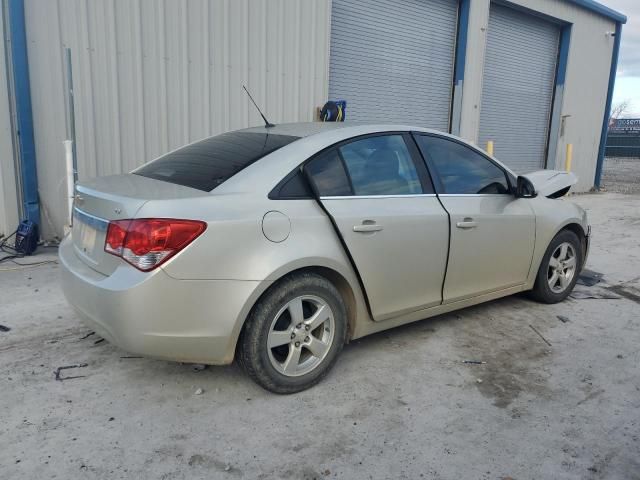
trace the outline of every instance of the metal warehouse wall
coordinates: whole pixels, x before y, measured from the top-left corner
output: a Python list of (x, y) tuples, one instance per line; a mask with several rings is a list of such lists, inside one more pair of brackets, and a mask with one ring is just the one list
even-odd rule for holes
[(245, 83), (272, 122), (312, 121), (316, 107), (325, 103), (327, 95), (330, 0), (262, 0), (61, 0), (55, 1), (25, 0), (25, 8), (40, 197), (43, 209), (43, 237), (61, 236), (66, 214), (64, 157), (62, 143), (65, 138), (65, 78), (64, 47), (71, 47), (72, 55), (79, 179), (125, 172), (170, 150), (208, 135), (263, 123), (241, 88)]
[[(13, 152), (10, 107), (8, 93), (5, 49), (0, 46), (0, 235), (9, 235), (18, 225), (18, 212)], [(4, 11), (0, 7), (0, 39), (4, 39)]]
[[(562, 104), (560, 108), (560, 116), (569, 115), (565, 122), (564, 135), (560, 136), (560, 121), (556, 127), (558, 143), (549, 147), (555, 150), (555, 165), (547, 165), (547, 168), (564, 169), (566, 145), (570, 143), (574, 144), (572, 169), (580, 179), (573, 191), (587, 191), (593, 186), (608, 85), (614, 38), (606, 33), (616, 31), (614, 21), (565, 1), (551, 0), (517, 0), (512, 2), (524, 7), (573, 24), (572, 29)], [(480, 117), (482, 84), (486, 38), (490, 0), (473, 0), (471, 4), (470, 21), (469, 25), (462, 107), (461, 136), (477, 143)]]

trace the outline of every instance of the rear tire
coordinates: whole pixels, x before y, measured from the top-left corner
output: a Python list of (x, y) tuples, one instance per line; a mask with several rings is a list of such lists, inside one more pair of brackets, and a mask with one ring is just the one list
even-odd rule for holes
[(582, 244), (576, 234), (569, 230), (563, 230), (556, 235), (550, 243), (541, 262), (534, 286), (530, 294), (532, 298), (542, 303), (552, 304), (563, 301), (572, 291), (577, 281), (582, 265), (583, 257)]
[(337, 288), (324, 277), (310, 272), (305, 272), (286, 277), (270, 289), (255, 305), (244, 327), (238, 346), (238, 360), (249, 376), (266, 390), (281, 394), (290, 394), (309, 388), (319, 382), (333, 366), (345, 342), (347, 331), (347, 317), (344, 302)]

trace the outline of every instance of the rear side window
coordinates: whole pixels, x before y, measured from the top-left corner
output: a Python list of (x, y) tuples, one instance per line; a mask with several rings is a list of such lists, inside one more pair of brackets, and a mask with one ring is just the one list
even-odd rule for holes
[(264, 133), (236, 131), (212, 137), (184, 147), (169, 153), (137, 169), (133, 173), (142, 176), (189, 187), (204, 191), (211, 191), (237, 173), (261, 158), (300, 138), (293, 136)]
[(342, 162), (336, 150), (330, 149), (311, 160), (305, 167), (306, 171), (311, 177), (320, 196), (347, 196), (352, 195), (351, 187)]
[(509, 184), (504, 171), (488, 159), (464, 145), (444, 138), (421, 135), (417, 135), (416, 140), (423, 155), (429, 159), (441, 181), (446, 194), (510, 194)]
[(354, 195), (359, 196), (386, 195), (406, 195), (423, 193), (422, 186), (414, 163), (402, 135), (395, 134), (368, 137), (348, 143), (340, 147), (339, 150), (353, 185)]

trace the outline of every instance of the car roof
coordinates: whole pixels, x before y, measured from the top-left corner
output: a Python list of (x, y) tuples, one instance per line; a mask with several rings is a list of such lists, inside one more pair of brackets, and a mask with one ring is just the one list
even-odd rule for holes
[[(325, 137), (332, 137), (334, 141), (346, 139), (360, 135), (387, 132), (423, 132), (453, 139), (466, 145), (475, 150), (481, 151), (485, 155), (489, 155), (472, 142), (446, 132), (428, 128), (397, 124), (381, 124), (366, 122), (317, 122), (305, 122), (280, 124), (267, 128), (263, 126), (244, 129), (239, 131), (295, 136), (301, 139), (313, 137), (319, 139)], [(491, 158), (498, 163), (506, 170), (515, 176), (517, 175), (507, 166), (494, 157)]]
[(447, 133), (415, 126), (388, 124), (377, 124), (366, 122), (321, 122), (311, 122), (289, 123), (279, 124), (268, 128), (263, 126), (247, 128), (239, 131), (258, 133), (266, 133), (282, 135), (296, 136), (301, 138), (334, 131), (342, 129), (347, 137), (350, 130), (355, 130), (362, 131), (363, 128), (370, 128), (371, 132), (384, 131), (420, 131), (448, 135)]

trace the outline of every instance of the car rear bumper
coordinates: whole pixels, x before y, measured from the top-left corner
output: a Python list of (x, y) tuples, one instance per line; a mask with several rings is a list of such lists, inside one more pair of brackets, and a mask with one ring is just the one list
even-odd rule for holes
[(123, 262), (111, 275), (106, 276), (92, 269), (79, 259), (69, 238), (60, 245), (59, 253), (62, 275), (61, 281), (64, 295), (88, 326), (110, 342), (131, 353), (175, 361), (212, 364), (227, 364), (232, 362), (240, 328), (261, 282), (226, 280), (179, 280), (171, 277), (160, 268), (149, 273), (141, 272)]

